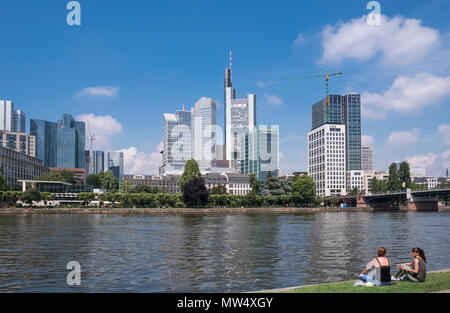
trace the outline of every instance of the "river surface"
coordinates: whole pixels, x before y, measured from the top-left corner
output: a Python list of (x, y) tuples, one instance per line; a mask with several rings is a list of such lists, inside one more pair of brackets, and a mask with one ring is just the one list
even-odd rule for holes
[[(377, 213), (355, 212), (288, 214), (147, 215), (24, 215), (0, 216), (0, 292), (242, 292), (354, 279), (374, 256), (379, 245), (386, 247), (392, 263), (411, 261), (409, 252), (412, 247), (420, 247), (425, 251), (428, 261), (428, 270), (450, 268), (450, 212), (381, 212)], [(67, 263), (75, 260), (81, 264), (81, 286), (71, 287), (66, 284)]]

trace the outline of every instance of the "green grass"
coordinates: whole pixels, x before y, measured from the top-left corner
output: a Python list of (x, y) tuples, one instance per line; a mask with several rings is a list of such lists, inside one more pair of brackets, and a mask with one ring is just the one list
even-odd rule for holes
[(360, 286), (354, 287), (353, 285), (356, 280), (349, 282), (343, 282), (322, 284), (307, 286), (290, 290), (284, 292), (291, 293), (424, 293), (450, 289), (450, 272), (443, 272), (441, 273), (427, 273), (426, 281), (422, 283), (416, 283), (405, 281), (394, 281), (394, 285), (388, 286), (380, 286), (370, 287)]

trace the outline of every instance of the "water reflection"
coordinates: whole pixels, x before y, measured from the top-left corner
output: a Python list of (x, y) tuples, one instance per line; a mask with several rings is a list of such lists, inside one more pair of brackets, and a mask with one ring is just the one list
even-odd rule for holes
[[(409, 261), (409, 252), (412, 247), (418, 246), (424, 249), (429, 260), (428, 269), (450, 268), (449, 244), (448, 240), (450, 213), (445, 212), (435, 213), (400, 212), (358, 213), (341, 212), (337, 213), (303, 214), (193, 215), (138, 215), (134, 216), (100, 215), (46, 215), (0, 216), (0, 291), (33, 291), (92, 292), (97, 291), (128, 292), (235, 292), (277, 288), (296, 285), (354, 279), (370, 259), (374, 257), (379, 246), (386, 247), (392, 263)], [(82, 287), (69, 288), (65, 281), (67, 273), (66, 264), (73, 260), (80, 262), (82, 270)]]

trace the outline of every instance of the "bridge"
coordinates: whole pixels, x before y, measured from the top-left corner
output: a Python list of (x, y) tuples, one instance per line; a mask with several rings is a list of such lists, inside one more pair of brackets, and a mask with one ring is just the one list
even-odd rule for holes
[(450, 189), (435, 189), (433, 190), (427, 190), (413, 191), (409, 190), (401, 192), (397, 192), (381, 194), (365, 195), (360, 195), (352, 197), (343, 197), (342, 200), (347, 201), (356, 201), (356, 206), (361, 208), (368, 207), (375, 209), (376, 210), (380, 210), (399, 209), (399, 203), (406, 202), (407, 209), (410, 211), (439, 211), (438, 205), (439, 197), (443, 196), (447, 198), (450, 196)]

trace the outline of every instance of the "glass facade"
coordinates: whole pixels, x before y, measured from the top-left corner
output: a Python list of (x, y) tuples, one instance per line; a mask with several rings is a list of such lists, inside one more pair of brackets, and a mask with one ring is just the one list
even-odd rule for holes
[(244, 135), (241, 142), (241, 152), (240, 169), (242, 174), (254, 174), (260, 180), (265, 181), (269, 172), (275, 177), (278, 176), (279, 160), (279, 133), (278, 126), (273, 126), (270, 128), (262, 125), (255, 128)]
[(116, 151), (114, 152), (109, 152), (107, 153), (108, 165), (108, 170), (112, 172), (116, 178), (120, 179), (120, 178), (124, 176), (124, 154), (125, 153)]
[(56, 123), (43, 120), (30, 120), (30, 134), (36, 137), (36, 157), (44, 161), (44, 166), (60, 168), (85, 168), (85, 123), (76, 121), (70, 114), (64, 114), (61, 120)]
[(179, 110), (176, 114), (164, 114), (164, 130), (163, 153), (163, 166), (174, 164), (185, 164), (188, 160), (192, 158), (192, 152), (191, 113), (190, 111)]
[(89, 174), (97, 174), (103, 171), (104, 171), (104, 152), (102, 151), (92, 151), (92, 154), (90, 158), (89, 170)]
[[(343, 123), (343, 118), (342, 97), (339, 95), (329, 95), (330, 100), (329, 107), (329, 123), (335, 124), (339, 124)], [(326, 123), (327, 119), (327, 115), (326, 104), (325, 99), (320, 101), (313, 105), (312, 110), (312, 130), (319, 127)]]
[(349, 94), (342, 97), (342, 104), (344, 121), (343, 121), (346, 126), (346, 163), (348, 171), (355, 170), (361, 170), (362, 166), (361, 145), (361, 100), (359, 94)]

